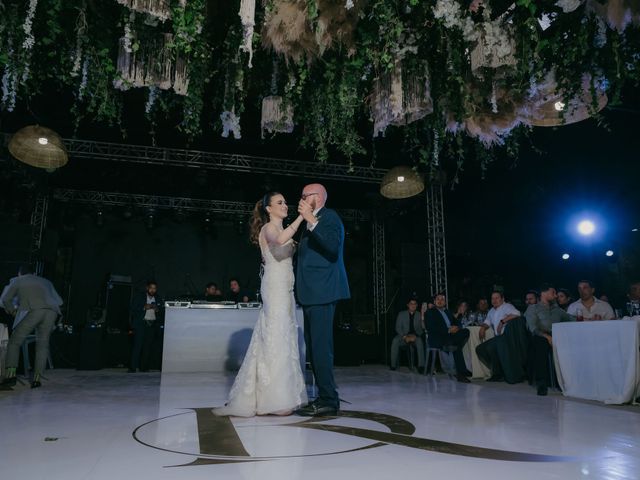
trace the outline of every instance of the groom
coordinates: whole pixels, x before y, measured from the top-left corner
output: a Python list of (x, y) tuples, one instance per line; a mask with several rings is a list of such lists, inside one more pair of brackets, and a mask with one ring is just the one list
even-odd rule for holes
[(305, 339), (307, 356), (310, 360), (319, 391), (318, 399), (295, 413), (304, 416), (335, 416), (339, 410), (339, 400), (333, 373), (333, 319), (337, 301), (350, 298), (349, 286), (343, 261), (344, 229), (341, 219), (335, 211), (324, 207), (328, 197), (326, 190), (321, 184), (311, 184), (304, 187), (298, 210), (307, 223), (303, 229), (299, 244), (296, 277), (296, 292), (299, 303), (303, 306)]

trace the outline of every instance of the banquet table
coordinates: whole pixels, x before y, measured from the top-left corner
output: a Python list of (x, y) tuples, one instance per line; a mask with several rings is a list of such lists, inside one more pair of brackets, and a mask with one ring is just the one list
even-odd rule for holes
[[(491, 370), (481, 362), (476, 353), (476, 347), (482, 343), (483, 343), (479, 338), (480, 326), (468, 326), (467, 328), (470, 333), (469, 339), (463, 349), (463, 353), (467, 369), (472, 372), (472, 378), (480, 378), (485, 379), (491, 377)], [(493, 329), (487, 329), (486, 334), (485, 341), (494, 337)]]
[(553, 355), (559, 384), (565, 396), (600, 401), (609, 404), (620, 404), (632, 402), (640, 395), (640, 317), (626, 318), (619, 320), (556, 323), (553, 326)]

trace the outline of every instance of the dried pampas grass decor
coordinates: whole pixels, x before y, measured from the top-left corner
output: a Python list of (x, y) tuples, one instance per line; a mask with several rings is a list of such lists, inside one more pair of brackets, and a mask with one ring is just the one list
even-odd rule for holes
[(287, 60), (299, 61), (304, 58), (310, 60), (321, 55), (335, 43), (340, 43), (344, 45), (352, 52), (354, 48), (353, 34), (366, 0), (360, 0), (348, 3), (343, 0), (317, 0), (318, 13), (315, 30), (309, 20), (306, 0), (274, 0), (272, 9), (267, 12), (262, 32), (263, 46), (285, 56)]
[(264, 138), (264, 132), (275, 133), (290, 133), (294, 130), (293, 113), (293, 108), (291, 104), (284, 106), (282, 97), (273, 95), (264, 98), (262, 102), (261, 127), (262, 138)]
[(379, 76), (374, 82), (373, 91), (370, 97), (370, 110), (374, 126), (373, 137), (384, 135), (386, 129), (389, 125), (400, 126), (414, 122), (433, 112), (433, 104), (430, 92), (430, 85), (427, 73), (409, 74), (407, 78), (403, 79), (403, 71), (400, 63), (396, 63), (393, 71)]
[(115, 81), (115, 87), (124, 90), (130, 87), (146, 87), (155, 86), (161, 89), (166, 90), (173, 87), (175, 92), (182, 95), (187, 93), (189, 80), (186, 61), (180, 57), (174, 62), (172, 53), (169, 46), (173, 43), (173, 34), (166, 33), (161, 35), (154, 41), (146, 42), (135, 52), (127, 51), (125, 38), (121, 38), (117, 63), (117, 69), (121, 79)]
[[(170, 0), (115, 0), (120, 4), (125, 6), (132, 10), (143, 13), (146, 13), (159, 19), (165, 21), (171, 18), (171, 4)], [(180, 4), (184, 7), (186, 0), (181, 0)]]

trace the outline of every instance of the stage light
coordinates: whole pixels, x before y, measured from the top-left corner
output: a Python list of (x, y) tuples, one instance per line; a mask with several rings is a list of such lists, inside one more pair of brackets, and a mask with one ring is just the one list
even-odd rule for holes
[(397, 179), (398, 182), (403, 182), (405, 181), (405, 177), (403, 176), (398, 176)]
[(592, 221), (588, 220), (583, 220), (581, 221), (580, 221), (577, 228), (579, 233), (582, 235), (587, 236), (592, 235), (595, 231), (595, 225)]
[(615, 253), (611, 250), (607, 250), (605, 253), (606, 256), (608, 257), (612, 257), (614, 254)]
[(639, 229), (638, 228), (634, 228), (630, 231), (634, 232), (638, 232)]
[(567, 253), (565, 253), (562, 255), (562, 259), (564, 260), (568, 260), (570, 257), (571, 256)]
[(554, 107), (556, 111), (560, 111), (564, 110), (565, 107), (565, 103), (561, 102), (562, 101), (558, 101), (554, 103)]
[(38, 138), (38, 143), (41, 145), (47, 145), (48, 143), (48, 139), (45, 137), (42, 137)]

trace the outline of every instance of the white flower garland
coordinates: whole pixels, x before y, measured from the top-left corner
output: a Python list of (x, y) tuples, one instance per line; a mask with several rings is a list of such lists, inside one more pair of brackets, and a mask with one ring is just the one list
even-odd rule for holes
[(86, 22), (86, 18), (84, 10), (80, 10), (76, 24), (76, 46), (75, 50), (73, 54), (73, 66), (71, 72), (71, 77), (76, 77), (80, 74), (80, 70), (82, 66), (82, 46), (84, 33), (86, 30), (87, 23)]
[(29, 6), (23, 27), (25, 38), (22, 45), (23, 49), (27, 50), (31, 50), (35, 43), (35, 40), (32, 31), (32, 26), (33, 20), (37, 6), (38, 0), (30, 0)]
[(82, 78), (81, 83), (78, 90), (78, 99), (82, 99), (84, 95), (84, 92), (86, 88), (88, 80), (88, 74), (89, 58), (86, 58), (83, 63), (82, 70)]
[(241, 137), (240, 118), (236, 115), (234, 111), (224, 111), (220, 116), (222, 123), (223, 130), (222, 137), (227, 138), (231, 132), (235, 139), (240, 139)]
[(145, 113), (148, 114), (150, 113), (155, 103), (158, 93), (158, 88), (154, 86), (150, 86), (149, 91), (148, 98), (145, 107)]
[(132, 25), (135, 20), (135, 12), (131, 10), (128, 21), (124, 26), (123, 49), (128, 53), (133, 53), (132, 44), (132, 40), (133, 36)]

